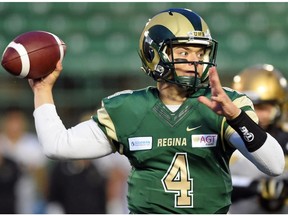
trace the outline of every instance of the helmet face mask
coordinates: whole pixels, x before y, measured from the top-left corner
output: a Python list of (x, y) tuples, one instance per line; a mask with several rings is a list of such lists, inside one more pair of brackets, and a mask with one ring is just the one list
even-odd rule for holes
[[(177, 42), (176, 43), (172, 41), (170, 44), (170, 49), (169, 53), (171, 53), (171, 60), (166, 64), (170, 65), (171, 70), (173, 74), (174, 81), (179, 85), (186, 88), (187, 89), (191, 89), (196, 90), (196, 88), (199, 88), (201, 84), (207, 80), (208, 76), (208, 71), (211, 66), (216, 64), (212, 63), (213, 59), (211, 59), (211, 54), (214, 50), (213, 51), (214, 46), (210, 44), (206, 45), (200, 44), (189, 44), (189, 38), (177, 38)], [(203, 60), (195, 61), (188, 61), (187, 59), (179, 58), (174, 58), (173, 51), (174, 47), (179, 47), (183, 46), (187, 47), (190, 46), (200, 48), (204, 51)], [(179, 76), (177, 75), (175, 67), (178, 64), (189, 64), (194, 65), (195, 70), (194, 72), (194, 76)], [(197, 66), (199, 65), (203, 65), (203, 71), (197, 71)], [(184, 40), (188, 41), (188, 42), (185, 43), (181, 42), (178, 41)], [(199, 74), (201, 74), (200, 78)]]
[[(215, 65), (217, 49), (217, 42), (211, 38), (210, 32), (206, 23), (199, 15), (187, 9), (169, 9), (158, 14), (151, 19), (146, 25), (140, 38), (139, 47), (140, 47), (139, 54), (142, 61), (142, 69), (156, 81), (164, 81), (175, 84), (193, 92), (200, 88), (208, 78), (208, 71), (210, 67)], [(173, 57), (173, 47), (182, 46), (202, 47), (205, 51), (203, 60), (194, 62), (190, 62), (185, 59), (178, 59)], [(195, 70), (195, 76), (178, 76), (174, 67), (178, 64), (193, 64), (196, 70), (198, 64), (204, 65), (201, 77), (196, 76), (198, 72)]]

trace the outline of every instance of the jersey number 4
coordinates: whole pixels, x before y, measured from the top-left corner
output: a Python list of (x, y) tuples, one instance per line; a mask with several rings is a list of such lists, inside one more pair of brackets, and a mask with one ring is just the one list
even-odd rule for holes
[(189, 167), (187, 156), (187, 153), (176, 153), (171, 163), (169, 168), (163, 178), (161, 179), (165, 192), (171, 193), (175, 193), (175, 198), (174, 202), (176, 208), (184, 208), (190, 207), (188, 208), (193, 208), (193, 179), (190, 178)]

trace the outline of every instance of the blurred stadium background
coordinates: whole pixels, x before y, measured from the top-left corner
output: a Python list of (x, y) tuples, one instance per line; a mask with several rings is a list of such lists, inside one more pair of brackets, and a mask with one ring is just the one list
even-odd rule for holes
[[(43, 30), (52, 32), (60, 37), (67, 45), (67, 52), (63, 64), (64, 70), (54, 89), (55, 100), (59, 112), (68, 127), (78, 121), (79, 113), (98, 108), (102, 98), (122, 89), (134, 89), (154, 84), (154, 82), (140, 70), (141, 63), (137, 54), (138, 40), (143, 27), (147, 20), (160, 10), (172, 7), (185, 7), (194, 10), (201, 15), (208, 24), (213, 36), (219, 43), (219, 47), (217, 59), (218, 69), (223, 79), (223, 84), (229, 86), (234, 75), (247, 66), (258, 63), (271, 63), (279, 69), (288, 77), (288, 63), (287, 59), (288, 37), (288, 3), (258, 2), (250, 3), (246, 2), (230, 3), (211, 2), (207, 3), (195, 2), (184, 2), (180, 3), (172, 2), (161, 3), (143, 2), (128, 2), (124, 3), (118, 2), (85, 2), (81, 3), (71, 2), (0, 2), (0, 49), (2, 53), (8, 43), (18, 35), (25, 32), (35, 30)], [(1, 87), (0, 96), (0, 111), (10, 106), (18, 106), (23, 108), (31, 115), (33, 111), (33, 96), (27, 81), (12, 77), (0, 67), (0, 83)]]

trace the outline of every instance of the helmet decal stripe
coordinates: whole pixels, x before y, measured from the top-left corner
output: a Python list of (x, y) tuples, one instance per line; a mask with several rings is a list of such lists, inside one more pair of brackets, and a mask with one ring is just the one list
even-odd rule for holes
[(168, 38), (166, 39), (170, 38), (171, 39), (175, 37), (175, 36), (167, 27), (160, 25), (156, 25), (152, 27), (151, 27), (149, 31), (149, 33), (156, 43), (160, 43), (163, 42), (163, 38)]
[(202, 31), (202, 22), (200, 16), (196, 15), (198, 14), (192, 13), (191, 12), (191, 11), (187, 9), (183, 10), (183, 9), (176, 8), (172, 8), (172, 9), (165, 10), (168, 12), (175, 12), (180, 14), (184, 16), (191, 22), (193, 26), (196, 31)]

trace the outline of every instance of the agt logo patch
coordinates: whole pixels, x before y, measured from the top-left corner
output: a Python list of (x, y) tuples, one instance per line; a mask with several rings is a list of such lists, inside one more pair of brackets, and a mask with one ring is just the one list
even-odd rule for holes
[(199, 135), (193, 135), (191, 136), (192, 142), (192, 147), (196, 148), (209, 147), (215, 147), (217, 143), (218, 134), (201, 134)]
[(131, 138), (128, 138), (129, 146), (130, 151), (145, 150), (146, 150), (152, 149), (152, 137), (135, 137)]

